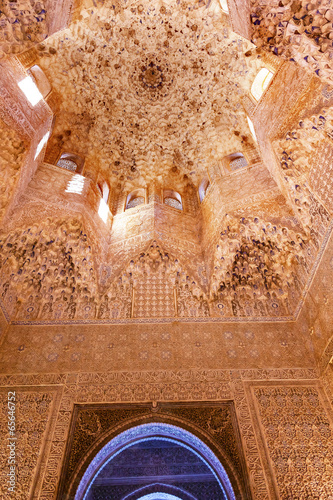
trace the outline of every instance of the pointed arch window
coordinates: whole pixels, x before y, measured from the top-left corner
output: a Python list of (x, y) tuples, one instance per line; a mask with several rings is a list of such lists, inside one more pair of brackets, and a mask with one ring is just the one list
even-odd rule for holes
[(200, 202), (202, 202), (203, 201), (210, 186), (210, 182), (208, 178), (206, 176), (201, 182), (198, 189), (199, 193)]
[(97, 186), (99, 190), (103, 200), (107, 203), (109, 196), (110, 189), (106, 181), (104, 181), (102, 182), (97, 184)]

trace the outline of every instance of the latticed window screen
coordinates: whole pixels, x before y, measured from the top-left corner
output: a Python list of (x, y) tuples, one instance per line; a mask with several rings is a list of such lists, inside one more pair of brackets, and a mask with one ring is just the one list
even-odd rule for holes
[(135, 207), (139, 205), (144, 204), (144, 197), (138, 197), (131, 199), (128, 203), (126, 209), (129, 209)]
[(234, 171), (244, 167), (247, 166), (247, 161), (243, 155), (242, 157), (240, 157), (230, 161), (229, 165), (231, 170)]
[(75, 172), (77, 168), (77, 164), (74, 161), (66, 159), (59, 159), (57, 166)]
[(182, 210), (182, 205), (177, 199), (169, 197), (164, 198), (164, 200), (165, 204), (178, 209), (181, 210)]

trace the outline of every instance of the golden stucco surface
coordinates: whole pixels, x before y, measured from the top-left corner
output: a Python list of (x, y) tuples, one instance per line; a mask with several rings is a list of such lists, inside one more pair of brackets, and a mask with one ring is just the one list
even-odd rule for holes
[[(228, 1), (229, 14), (223, 12), (218, 1), (72, 0), (18, 1), (0, 5), (0, 395), (14, 388), (18, 391), (19, 483), (15, 498), (55, 499), (75, 405), (152, 403), (153, 417), (159, 402), (233, 401), (247, 465), (251, 494), (255, 500), (302, 498), (328, 499), (332, 490), (331, 457), (332, 450), (333, 268), (332, 220), (333, 98), (331, 68), (333, 14), (327, 2), (260, 2)], [(45, 97), (34, 107), (16, 84), (29, 74)], [(251, 93), (251, 85), (262, 67), (272, 71), (273, 79), (257, 101)], [(38, 155), (36, 149), (47, 132), (51, 134)], [(247, 117), (253, 122), (256, 138), (251, 134)], [(6, 429), (1, 428), (2, 442), (6, 443)], [(8, 494), (1, 483), (0, 496)], [(6, 411), (5, 402), (0, 408), (2, 417)]]
[[(2, 97), (14, 130), (27, 134), (30, 156), (23, 169), (17, 161), (20, 180), (9, 205), (8, 194), (15, 178), (9, 160), (4, 170), (9, 180), (3, 202), (9, 206), (4, 213), (1, 241), (2, 257), (3, 303), (9, 317), (16, 321), (122, 320), (135, 317), (230, 318), (296, 318), (328, 236), (331, 217), (330, 183), (325, 179), (331, 139), (330, 90), (301, 68), (258, 50), (249, 41), (232, 32), (230, 21), (217, 2), (139, 3), (134, 1), (123, 4), (85, 3), (76, 6), (69, 26), (15, 57), (3, 58), (4, 81), (12, 79)], [(13, 77), (20, 81), (25, 69), (45, 91), (47, 80), (53, 91), (33, 111), (13, 84)], [(249, 91), (256, 75), (263, 66), (275, 73), (272, 83), (257, 103)], [(42, 156), (32, 156), (46, 129), (42, 122), (53, 113), (54, 117), (43, 165)], [(62, 154), (79, 161), (81, 176), (55, 166)], [(11, 144), (13, 160), (20, 155), (20, 146), (9, 137), (3, 145)], [(109, 194), (101, 217), (101, 190), (107, 184)], [(254, 121), (257, 139), (250, 132), (247, 115)], [(21, 115), (12, 105), (16, 98), (23, 104)], [(87, 264), (86, 253), (90, 253), (88, 277), (82, 277)], [(42, 71), (28, 72), (33, 65)]]

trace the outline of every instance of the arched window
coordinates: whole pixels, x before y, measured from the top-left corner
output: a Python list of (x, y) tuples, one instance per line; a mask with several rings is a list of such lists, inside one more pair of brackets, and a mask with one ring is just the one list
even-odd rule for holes
[(127, 197), (125, 210), (144, 204), (145, 204), (145, 193), (143, 189), (137, 189), (129, 194)]
[(269, 85), (274, 75), (271, 71), (266, 68), (262, 68), (258, 73), (255, 78), (252, 85), (251, 89), (251, 93), (255, 100), (259, 101), (259, 100), (266, 89)]
[(202, 202), (206, 195), (208, 189), (210, 185), (209, 179), (208, 178), (204, 178), (201, 182), (198, 189), (199, 193), (200, 202)]
[(174, 208), (181, 210), (183, 209), (182, 203), (182, 199), (179, 193), (175, 191), (167, 189), (168, 190), (164, 190), (163, 195), (163, 199), (165, 204)]
[(248, 164), (247, 160), (246, 159), (242, 153), (238, 152), (236, 152), (225, 157), (223, 160), (224, 165), (227, 171), (232, 172), (236, 171), (247, 166)]
[(228, 14), (229, 12), (227, 0), (219, 0), (219, 1), (222, 11)]
[[(193, 484), (193, 479), (200, 483), (200, 479), (194, 469), (200, 469), (202, 475), (212, 484), (214, 492), (218, 492), (217, 496), (222, 500), (236, 500), (236, 494), (234, 488), (240, 480), (231, 470), (228, 460), (222, 454), (218, 455), (228, 467), (230, 478), (221, 462), (212, 450), (198, 437), (183, 428), (166, 423), (153, 422), (139, 425), (126, 430), (115, 436), (96, 453), (92, 461), (74, 471), (75, 479), (70, 486), (67, 496), (78, 500), (97, 497), (98, 486), (101, 478), (105, 479), (104, 484), (107, 498), (114, 498), (112, 480), (115, 468), (124, 463), (131, 464), (130, 471), (131, 475), (140, 474), (141, 483), (127, 481), (125, 485), (130, 485), (126, 494), (126, 499), (131, 500), (188, 500), (193, 499), (192, 490), (188, 490), (188, 484)], [(156, 450), (159, 450), (159, 457), (162, 456), (162, 463), (172, 464), (173, 477), (177, 478), (178, 473), (182, 478), (181, 484), (169, 484), (167, 477), (168, 472), (159, 471), (155, 479), (153, 470), (146, 473), (142, 468), (138, 470), (137, 465), (143, 463), (144, 458), (156, 457)], [(193, 464), (193, 472), (188, 473), (186, 479), (181, 474), (182, 470), (180, 466), (174, 466), (173, 456), (181, 457), (184, 462)], [(150, 473), (149, 482), (142, 481), (144, 474)], [(237, 498), (244, 497), (240, 493)], [(167, 465), (164, 469), (169, 470)]]
[(47, 97), (50, 92), (51, 92), (52, 88), (45, 74), (42, 70), (38, 65), (34, 65), (27, 71), (28, 75), (22, 80), (18, 82), (18, 85), (32, 106), (36, 106), (42, 99)]
[(83, 160), (77, 155), (70, 153), (63, 153), (59, 159), (56, 165), (67, 170), (74, 172), (80, 173), (82, 170), (83, 164)]
[(105, 182), (104, 181), (103, 188), (103, 199), (106, 203), (108, 201), (109, 193), (109, 187), (107, 183)]
[(109, 191), (110, 191), (109, 187), (106, 181), (104, 181), (102, 182), (97, 184), (97, 186), (101, 195), (103, 200), (107, 203), (109, 195)]

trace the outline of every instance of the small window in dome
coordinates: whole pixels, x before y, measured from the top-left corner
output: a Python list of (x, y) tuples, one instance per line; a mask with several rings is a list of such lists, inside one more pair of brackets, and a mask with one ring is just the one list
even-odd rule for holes
[(182, 210), (182, 206), (181, 202), (180, 202), (176, 199), (170, 197), (166, 197), (165, 199), (164, 197), (164, 203), (167, 205), (177, 209)]
[(108, 201), (109, 193), (109, 187), (106, 181), (97, 184), (98, 189), (104, 201), (106, 202)]
[(164, 204), (170, 206), (179, 210), (183, 209), (181, 196), (178, 192), (168, 189), (164, 191)]
[(52, 90), (51, 84), (42, 69), (37, 65), (33, 65), (29, 70), (28, 72), (31, 76), (37, 87), (42, 95), (44, 99), (49, 95)]
[(138, 189), (130, 193), (127, 197), (126, 206), (125, 210), (144, 204), (145, 204), (145, 194), (144, 189)]
[(43, 149), (44, 147), (47, 143), (50, 136), (50, 132), (47, 132), (43, 137), (38, 144), (35, 155), (34, 159), (35, 161)]
[(77, 165), (74, 161), (65, 159), (59, 159), (57, 166), (75, 172), (77, 169)]
[(132, 198), (127, 204), (126, 209), (128, 209), (133, 208), (142, 204), (144, 204), (144, 197), (138, 196), (139, 197)]
[(204, 178), (201, 182), (198, 190), (199, 192), (200, 203), (201, 202), (202, 202), (206, 195), (208, 189), (210, 185), (208, 178)]
[(228, 14), (229, 12), (227, 0), (219, 0), (219, 1), (222, 11)]
[(231, 171), (235, 171), (248, 165), (246, 160), (244, 156), (242, 155), (231, 160), (229, 164), (230, 166)]
[(238, 152), (229, 155), (224, 158), (223, 161), (225, 168), (228, 172), (234, 172), (248, 166), (248, 163), (246, 159), (242, 153)]
[(72, 172), (80, 173), (82, 172), (84, 160), (77, 155), (72, 153), (62, 153), (57, 163), (57, 166), (63, 168)]
[(254, 98), (258, 101), (259, 101), (262, 95), (266, 89), (269, 85), (274, 75), (273, 73), (266, 68), (262, 68), (258, 73), (255, 78), (252, 85), (251, 89), (251, 93)]
[(109, 193), (110, 190), (108, 184), (105, 182), (104, 182), (102, 192), (103, 196), (103, 200), (106, 202), (108, 201)]
[(67, 193), (82, 194), (83, 189), (85, 184), (85, 178), (78, 174), (74, 174), (76, 175), (73, 175), (70, 181), (69, 181), (65, 191)]

